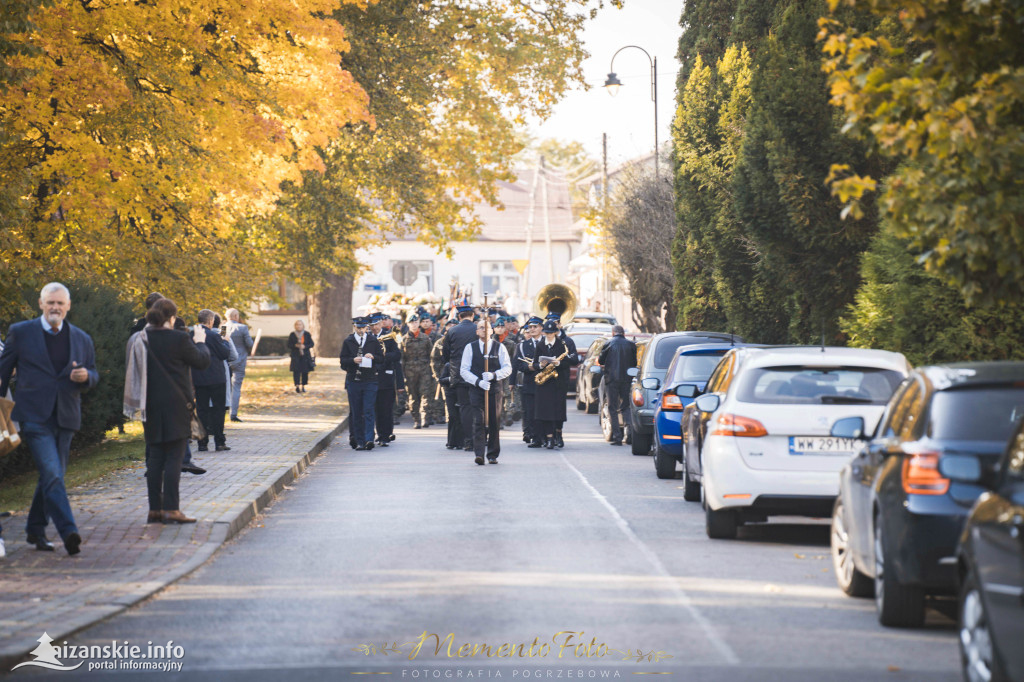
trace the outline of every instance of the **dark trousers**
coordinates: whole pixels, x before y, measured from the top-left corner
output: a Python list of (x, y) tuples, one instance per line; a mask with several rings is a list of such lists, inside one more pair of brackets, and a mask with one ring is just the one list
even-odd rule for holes
[(393, 411), (396, 398), (396, 390), (393, 388), (379, 388), (375, 400), (375, 417), (377, 438), (382, 440), (387, 441), (394, 431), (394, 424)]
[(487, 427), (484, 426), (484, 416), (485, 392), (477, 388), (470, 388), (469, 395), (473, 422), (472, 439), (475, 456), (482, 457), (486, 454), (487, 458), (497, 458), (500, 451), (499, 430), (501, 418), (497, 408), (500, 403), (500, 392), (495, 390), (488, 391), (486, 395), (487, 399), (488, 421)]
[(605, 382), (605, 389), (607, 394), (612, 436), (612, 441), (621, 442), (624, 434), (623, 429), (627, 416), (630, 382), (612, 382)]
[(213, 435), (215, 446), (225, 445), (224, 427), (226, 406), (226, 383), (215, 384), (213, 386), (195, 386), (197, 415), (207, 431), (207, 437), (197, 441), (201, 446), (208, 446), (209, 436)]
[(456, 389), (449, 387), (443, 387), (443, 392), (447, 410), (447, 440), (446, 445), (451, 448), (462, 448), (465, 440), (463, 434), (459, 402)]
[(521, 394), (523, 412), (522, 421), (522, 429), (525, 436), (531, 441), (540, 439), (542, 437), (536, 433), (535, 404), (535, 395), (532, 391), (528, 393), (524, 391)]
[(75, 431), (58, 427), (56, 416), (52, 416), (45, 422), (22, 422), (20, 434), (31, 454), (39, 476), (26, 521), (26, 534), (44, 537), (47, 524), (52, 520), (61, 538), (66, 539), (70, 534), (78, 532), (66, 491), (64, 480), (69, 456), (70, 444)]
[(146, 473), (149, 507), (149, 511), (171, 511), (179, 509), (179, 486), (181, 469), (187, 448), (187, 438), (163, 443), (146, 444)]
[(375, 381), (350, 381), (345, 385), (348, 393), (350, 413), (350, 442), (360, 445), (373, 441), (375, 425), (376, 399), (379, 384)]
[(462, 446), (466, 449), (472, 449), (473, 425), (473, 409), (470, 400), (470, 384), (460, 383), (456, 388), (459, 406), (459, 416), (461, 423)]
[(305, 386), (308, 382), (308, 371), (297, 371), (293, 372), (294, 384), (296, 386)]
[(537, 433), (537, 437), (542, 441), (550, 437), (553, 437), (561, 431), (562, 422), (549, 420), (535, 420), (535, 428)]

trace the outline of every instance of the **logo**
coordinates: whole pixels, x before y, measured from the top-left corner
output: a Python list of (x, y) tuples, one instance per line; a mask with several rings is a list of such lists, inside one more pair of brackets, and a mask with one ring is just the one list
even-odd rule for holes
[[(54, 640), (45, 632), (38, 640), (39, 646), (29, 653), (36, 659), (18, 664), (11, 669), (13, 671), (23, 667), (41, 667), (49, 670), (68, 671), (87, 665), (87, 670), (180, 672), (183, 666), (184, 648), (170, 640), (164, 644), (155, 644), (150, 640), (145, 646), (133, 645), (128, 641), (112, 641), (108, 644), (90, 645), (74, 645), (65, 641), (57, 646), (53, 645)], [(80, 661), (74, 666), (63, 664), (60, 659)]]
[(68, 667), (61, 663), (57, 656), (59, 652), (57, 648), (53, 647), (50, 643), (54, 641), (45, 631), (37, 641), (41, 644), (29, 654), (36, 656), (36, 660), (22, 663), (15, 666), (12, 671), (25, 666), (29, 666), (40, 667), (52, 670), (68, 671), (74, 670), (83, 665), (84, 661), (72, 667)]

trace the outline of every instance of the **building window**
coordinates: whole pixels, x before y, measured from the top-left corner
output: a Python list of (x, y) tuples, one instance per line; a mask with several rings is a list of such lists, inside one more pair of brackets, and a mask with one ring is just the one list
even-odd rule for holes
[[(390, 261), (388, 273), (390, 291), (399, 291), (405, 293), (421, 293), (432, 292), (434, 283), (433, 278), (433, 265), (432, 261)], [(401, 262), (405, 262), (412, 263), (417, 269), (417, 278), (413, 283), (407, 286), (401, 285), (395, 278), (394, 271), (395, 265)]]
[(506, 296), (519, 291), (520, 275), (511, 261), (481, 261), (481, 293), (495, 294), (500, 292)]
[(275, 290), (282, 300), (281, 304), (266, 298), (259, 305), (260, 312), (269, 312), (285, 314), (305, 313), (307, 310), (306, 293), (299, 285), (282, 277), (271, 284), (271, 288)]

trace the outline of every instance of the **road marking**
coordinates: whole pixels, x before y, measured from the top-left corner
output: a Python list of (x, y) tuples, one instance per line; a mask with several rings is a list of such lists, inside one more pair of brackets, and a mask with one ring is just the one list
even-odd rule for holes
[(711, 643), (730, 665), (739, 665), (739, 657), (717, 633), (711, 624), (693, 604), (687, 593), (678, 586), (676, 579), (667, 569), (655, 553), (637, 536), (628, 523), (617, 510), (588, 480), (577, 468), (570, 463), (563, 452), (558, 452), (565, 465), (576, 474), (583, 484), (591, 493), (609, 512), (618, 527), (652, 565), (657, 574), (667, 579), (670, 591), (698, 625)]

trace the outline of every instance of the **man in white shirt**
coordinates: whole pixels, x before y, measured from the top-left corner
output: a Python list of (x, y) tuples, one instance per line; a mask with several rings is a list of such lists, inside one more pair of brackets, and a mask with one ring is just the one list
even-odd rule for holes
[[(472, 412), (474, 460), (476, 464), (483, 465), (485, 453), (489, 462), (495, 464), (500, 451), (499, 430), (501, 417), (497, 410), (502, 404), (500, 381), (509, 376), (512, 370), (508, 353), (504, 346), (490, 335), (485, 346), (486, 320), (477, 323), (478, 341), (467, 345), (463, 351), (460, 367), (460, 376), (469, 386), (470, 407)], [(484, 424), (484, 409), (488, 417), (486, 430)]]

